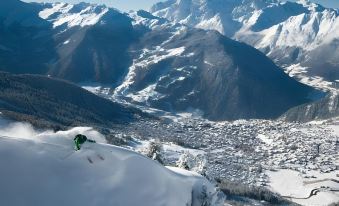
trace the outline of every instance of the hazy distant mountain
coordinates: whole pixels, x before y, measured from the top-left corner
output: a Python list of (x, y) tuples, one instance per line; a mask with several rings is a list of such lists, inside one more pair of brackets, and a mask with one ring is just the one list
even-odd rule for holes
[(293, 2), (282, 2), (278, 0), (170, 0), (154, 5), (151, 10), (154, 15), (166, 18), (172, 21), (185, 24), (199, 28), (216, 30), (229, 37), (248, 43), (266, 54), (280, 66), (286, 69), (289, 74), (310, 85), (316, 86), (327, 90), (329, 85), (339, 79), (339, 60), (338, 45), (339, 15), (338, 10), (324, 8), (320, 5), (303, 1), (297, 3)]
[[(281, 69), (259, 51), (244, 44), (229, 39), (214, 31), (207, 31), (169, 22), (165, 19), (156, 17), (145, 11), (134, 13), (128, 15), (107, 7), (82, 3), (75, 5), (62, 3), (50, 4), (27, 4), (12, 0), (13, 4), (7, 9), (26, 8), (33, 19), (39, 19), (43, 24), (27, 26), (18, 20), (5, 24), (8, 17), (6, 11), (1, 13), (4, 17), (2, 22), (0, 43), (2, 49), (0, 55), (0, 69), (16, 73), (32, 73), (45, 74), (77, 82), (89, 81), (110, 84), (115, 89), (114, 97), (125, 99), (141, 104), (163, 109), (167, 111), (198, 111), (206, 117), (215, 120), (246, 118), (272, 118), (277, 117), (290, 108), (310, 101), (309, 96), (313, 90), (288, 77)], [(16, 31), (24, 31), (18, 35)]]
[(0, 1), (0, 69), (6, 71), (17, 73), (45, 73), (48, 71), (47, 64), (52, 59), (56, 57), (55, 45), (52, 34), (50, 23), (40, 18), (38, 15), (40, 9), (38, 5), (24, 3), (16, 0)]

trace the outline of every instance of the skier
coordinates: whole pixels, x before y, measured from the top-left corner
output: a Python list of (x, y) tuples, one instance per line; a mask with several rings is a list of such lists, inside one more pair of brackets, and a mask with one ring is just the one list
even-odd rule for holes
[(81, 145), (85, 143), (87, 140), (87, 142), (96, 143), (94, 140), (88, 139), (85, 135), (79, 134), (75, 136), (74, 140), (75, 146), (75, 150), (79, 150), (81, 149)]

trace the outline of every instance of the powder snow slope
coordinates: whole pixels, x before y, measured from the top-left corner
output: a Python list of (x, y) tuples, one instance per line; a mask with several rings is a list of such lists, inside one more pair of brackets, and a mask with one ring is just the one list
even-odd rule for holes
[[(117, 206), (184, 206), (188, 205), (199, 206), (203, 204), (203, 194), (207, 195), (204, 200), (212, 205), (221, 206), (223, 202), (223, 198), (208, 181), (199, 175), (187, 172), (168, 169), (150, 159), (131, 151), (102, 143), (85, 143), (80, 151), (74, 152), (72, 137), (79, 132), (84, 133), (100, 142), (103, 142), (102, 136), (88, 128), (75, 128), (69, 131), (56, 133), (48, 132), (34, 134), (30, 137), (16, 138), (0, 137), (0, 160), (1, 164), (0, 177), (0, 205), (30, 206), (57, 206), (61, 205), (102, 206), (112, 205)], [(6, 130), (0, 130), (0, 135), (4, 135)]]
[[(172, 21), (182, 23), (199, 28), (216, 30), (225, 35), (232, 38), (249, 44), (260, 50), (271, 58), (280, 66), (286, 69), (287, 72), (304, 83), (328, 90), (328, 88), (323, 86), (329, 83), (333, 89), (337, 86), (336, 80), (339, 80), (338, 40), (337, 40), (339, 28), (339, 14), (338, 10), (324, 8), (320, 5), (306, 1), (292, 2), (284, 2), (277, 0), (170, 0), (153, 5), (151, 11), (154, 15), (166, 18)], [(320, 79), (322, 83), (314, 80)]]

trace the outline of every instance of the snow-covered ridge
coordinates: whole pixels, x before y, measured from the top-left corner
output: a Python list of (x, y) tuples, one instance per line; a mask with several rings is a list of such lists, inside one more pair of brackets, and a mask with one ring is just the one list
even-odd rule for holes
[(154, 15), (166, 18), (172, 21), (184, 24), (193, 25), (200, 28), (217, 30), (229, 36), (233, 35), (239, 28), (239, 23), (248, 21), (256, 11), (266, 7), (270, 7), (277, 4), (278, 1), (274, 0), (269, 0), (265, 1), (259, 0), (228, 0), (224, 1), (218, 0), (169, 0), (169, 1), (158, 3), (151, 8), (151, 11)]
[(76, 4), (76, 5), (64, 3), (54, 3), (49, 5), (49, 7), (41, 11), (39, 14), (40, 17), (47, 20), (52, 22), (54, 28), (61, 26), (65, 24), (69, 27), (80, 26), (82, 27), (87, 26), (94, 25), (99, 22), (102, 17), (109, 11), (108, 7), (95, 5), (84, 3)]
[[(188, 205), (199, 206), (205, 201), (212, 205), (223, 205), (223, 198), (205, 178), (193, 173), (175, 168), (168, 169), (145, 157), (132, 151), (99, 142), (104, 142), (103, 136), (89, 128), (75, 128), (71, 130), (54, 133), (50, 131), (40, 132), (33, 130), (29, 125), (18, 123), (0, 127), (0, 161), (2, 165), (0, 172), (0, 190), (1, 194), (0, 205), (33, 205), (37, 206), (54, 205), (119, 205), (132, 206), (136, 205), (145, 206), (184, 206)], [(90, 139), (95, 139), (98, 143), (85, 143), (80, 151), (73, 151), (73, 137), (78, 133), (86, 134)]]
[[(225, 35), (236, 38), (241, 38), (249, 36), (248, 32), (253, 32), (253, 38), (257, 32), (261, 36), (273, 35), (271, 30), (267, 31), (265, 30), (275, 28), (279, 25), (286, 29), (300, 29), (289, 36), (294, 36), (297, 34), (297, 38), (305, 39), (301, 37), (307, 33), (306, 38), (307, 42), (302, 42), (294, 40), (293, 45), (300, 43), (301, 44), (309, 43), (316, 38), (320, 38), (327, 34), (335, 28), (331, 27), (338, 16), (338, 10), (326, 9), (319, 5), (305, 1), (296, 3), (290, 2), (281, 2), (277, 0), (245, 0), (239, 1), (229, 0), (225, 1), (215, 0), (203, 0), (199, 1), (191, 0), (184, 0), (170, 1), (163, 3), (159, 3), (153, 6), (151, 10), (154, 15), (160, 16), (176, 22), (195, 26), (201, 28), (217, 30)], [(261, 43), (256, 43), (261, 45), (266, 41), (262, 39)], [(316, 33), (314, 38), (310, 32)], [(292, 41), (286, 41), (287, 46)], [(296, 33), (302, 31), (303, 33)]]

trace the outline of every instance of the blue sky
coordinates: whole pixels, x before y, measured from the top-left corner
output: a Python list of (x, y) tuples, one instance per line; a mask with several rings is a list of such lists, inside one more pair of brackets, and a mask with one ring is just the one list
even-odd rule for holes
[[(153, 4), (161, 0), (24, 0), (26, 1), (47, 2), (66, 2), (75, 3), (83, 1), (101, 4), (105, 4), (119, 9), (125, 11), (132, 10), (136, 10), (143, 9), (148, 10), (151, 6)], [(312, 1), (317, 2), (327, 7), (339, 8), (339, 0), (314, 0)]]
[(337, 0), (313, 0), (311, 1), (316, 2), (326, 7), (339, 8), (339, 1)]

